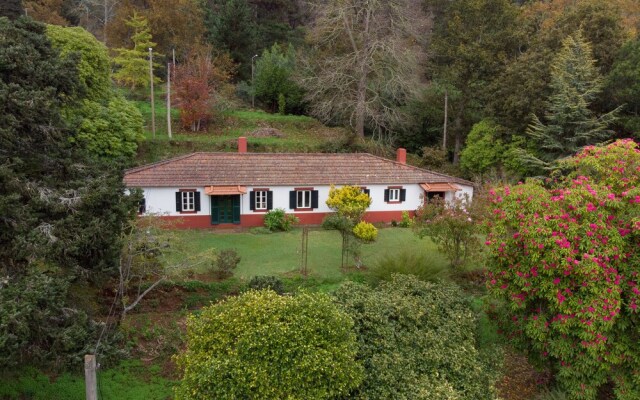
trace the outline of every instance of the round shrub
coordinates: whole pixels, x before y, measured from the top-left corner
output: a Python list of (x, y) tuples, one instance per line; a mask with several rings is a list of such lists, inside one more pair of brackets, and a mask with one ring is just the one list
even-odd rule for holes
[(284, 209), (278, 208), (267, 212), (264, 217), (264, 223), (265, 227), (272, 231), (290, 231), (295, 224), (299, 222), (298, 218), (290, 214), (286, 214)]
[(295, 296), (281, 296), (270, 290), (260, 291), (251, 291), (203, 309), (200, 314), (190, 316), (187, 325), (187, 350), (176, 357), (178, 366), (184, 376), (176, 391), (176, 399), (326, 399), (344, 396), (357, 387), (362, 379), (362, 367), (355, 358), (357, 348), (351, 318), (334, 304), (328, 295), (316, 293), (302, 293)]
[(284, 294), (284, 285), (281, 279), (275, 276), (254, 276), (248, 283), (248, 288), (256, 290), (270, 289), (279, 294)]
[(492, 384), (496, 376), (488, 361), (476, 348), (476, 320), (470, 307), (455, 284), (442, 282), (437, 284), (421, 281), (410, 275), (395, 275), (390, 282), (383, 282), (376, 288), (351, 282), (344, 284), (336, 293), (336, 299), (353, 319), (359, 345), (358, 356), (365, 366), (365, 377), (361, 387), (350, 398), (376, 400), (374, 399), (495, 399)]
[(361, 221), (353, 227), (353, 232), (356, 237), (366, 242), (371, 242), (376, 240), (378, 232), (377, 228), (372, 224), (367, 222)]

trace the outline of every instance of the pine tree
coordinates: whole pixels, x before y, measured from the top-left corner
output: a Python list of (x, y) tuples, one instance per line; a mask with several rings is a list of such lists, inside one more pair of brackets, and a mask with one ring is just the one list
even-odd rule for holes
[(550, 86), (552, 93), (547, 102), (547, 110), (542, 121), (536, 114), (526, 133), (532, 140), (537, 151), (536, 155), (522, 150), (520, 159), (529, 167), (550, 169), (555, 161), (572, 155), (584, 146), (601, 142), (612, 135), (608, 127), (615, 119), (618, 109), (597, 117), (589, 108), (603, 89), (603, 80), (596, 67), (590, 44), (583, 38), (582, 33), (579, 31), (564, 40), (562, 48), (552, 64), (552, 74)]
[[(156, 43), (152, 42), (152, 35), (146, 18), (134, 12), (133, 16), (125, 23), (134, 30), (131, 39), (134, 45), (132, 49), (122, 48), (115, 49), (119, 54), (114, 58), (114, 62), (120, 67), (113, 75), (114, 79), (124, 85), (130, 85), (132, 89), (139, 87), (148, 87), (150, 83), (148, 59), (149, 49), (155, 47)], [(153, 81), (160, 81), (156, 76)], [(154, 69), (159, 64), (154, 63)], [(162, 56), (157, 53), (153, 56)]]
[(0, 17), (7, 17), (12, 20), (24, 15), (24, 11), (23, 6), (21, 0), (2, 0), (0, 3)]

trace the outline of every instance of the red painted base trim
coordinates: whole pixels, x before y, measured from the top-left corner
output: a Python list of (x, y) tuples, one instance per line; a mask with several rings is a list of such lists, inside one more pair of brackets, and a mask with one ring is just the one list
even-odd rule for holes
[[(263, 226), (264, 214), (247, 214), (241, 216), (241, 224), (225, 224), (211, 225), (211, 216), (207, 215), (162, 216), (161, 218), (172, 223), (172, 227), (178, 229), (232, 229), (240, 227), (246, 228)], [(377, 211), (365, 213), (364, 220), (371, 223), (389, 223), (393, 221), (401, 221), (402, 217), (402, 211)], [(301, 225), (320, 225), (324, 218), (330, 213), (310, 213), (293, 213), (299, 220)], [(412, 218), (416, 212), (407, 210)]]

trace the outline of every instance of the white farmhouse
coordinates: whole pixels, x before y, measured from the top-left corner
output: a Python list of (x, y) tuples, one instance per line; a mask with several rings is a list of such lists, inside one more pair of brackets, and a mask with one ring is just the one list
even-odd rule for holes
[(352, 185), (360, 186), (371, 197), (372, 202), (365, 216), (368, 222), (383, 222), (400, 221), (403, 210), (412, 214), (425, 199), (438, 195), (450, 201), (455, 196), (473, 196), (472, 182), (407, 165), (405, 149), (398, 149), (395, 161), (363, 153), (330, 154), (326, 153), (248, 153), (246, 138), (238, 139), (238, 153), (194, 153), (127, 170), (123, 181), (129, 187), (142, 189), (145, 195), (140, 212), (159, 214), (166, 219), (175, 219), (179, 228), (246, 227), (262, 226), (265, 212), (278, 207), (297, 216), (302, 224), (320, 224), (330, 210), (325, 203), (331, 186)]

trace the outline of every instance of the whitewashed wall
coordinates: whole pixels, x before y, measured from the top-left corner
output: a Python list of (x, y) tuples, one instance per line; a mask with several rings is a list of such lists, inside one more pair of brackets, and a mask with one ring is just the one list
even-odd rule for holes
[[(172, 216), (182, 215), (175, 209), (175, 193), (181, 189), (195, 189), (200, 192), (201, 206), (200, 212), (191, 215), (210, 215), (210, 197), (204, 193), (205, 187), (155, 187), (151, 188), (143, 188), (147, 213), (151, 213)], [(391, 186), (401, 186), (399, 185), (372, 185), (366, 186), (370, 191), (372, 203), (368, 211), (392, 211), (415, 210), (422, 204), (424, 190), (417, 184), (402, 185), (406, 190), (406, 202), (388, 204), (384, 200), (384, 190)], [(273, 193), (273, 208), (282, 208), (289, 213), (289, 192), (299, 186), (273, 186), (269, 187), (261, 186), (259, 188), (269, 188)], [(307, 212), (331, 212), (325, 203), (331, 186), (314, 186), (313, 188), (319, 192), (319, 208)], [(249, 193), (255, 187), (247, 187), (247, 194), (241, 196), (241, 214), (252, 214), (249, 204)], [(455, 193), (456, 197), (463, 197), (467, 193), (471, 199), (474, 189), (470, 186), (458, 185), (463, 189)], [(455, 192), (446, 192), (445, 200), (450, 201), (453, 197)], [(304, 214), (304, 211), (297, 211)]]

